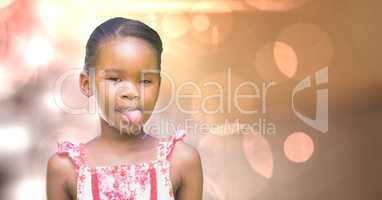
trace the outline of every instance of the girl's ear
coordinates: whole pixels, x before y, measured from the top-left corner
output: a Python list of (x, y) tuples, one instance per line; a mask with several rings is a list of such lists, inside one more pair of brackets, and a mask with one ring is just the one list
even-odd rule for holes
[(92, 96), (92, 92), (91, 87), (90, 78), (88, 74), (84, 72), (81, 72), (80, 77), (80, 89), (82, 93), (83, 94), (88, 97)]

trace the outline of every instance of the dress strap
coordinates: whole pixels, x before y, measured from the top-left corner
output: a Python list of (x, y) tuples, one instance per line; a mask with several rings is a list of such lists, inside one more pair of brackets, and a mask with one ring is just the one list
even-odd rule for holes
[(64, 142), (58, 142), (57, 146), (58, 146), (57, 154), (67, 156), (71, 159), (75, 167), (77, 174), (79, 170), (79, 169), (85, 162), (83, 148), (84, 150), (84, 145), (82, 144), (74, 144), (70, 142), (66, 141), (62, 141)]
[(163, 160), (168, 160), (174, 147), (175, 147), (176, 142), (181, 141), (182, 141), (185, 136), (186, 136), (184, 132), (185, 131), (177, 131), (176, 134), (171, 136), (171, 137), (163, 139), (160, 142), (158, 159)]

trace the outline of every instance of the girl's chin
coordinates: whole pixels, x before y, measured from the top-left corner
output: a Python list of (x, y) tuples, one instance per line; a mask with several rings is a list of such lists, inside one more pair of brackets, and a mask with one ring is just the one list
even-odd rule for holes
[(139, 124), (128, 122), (130, 121), (122, 121), (121, 119), (121, 123), (119, 125), (118, 129), (119, 129), (121, 134), (132, 135), (137, 135), (141, 133), (143, 129), (143, 125), (139, 123)]
[(117, 121), (119, 121), (119, 125), (122, 127), (140, 126), (144, 125), (143, 124), (143, 119), (141, 119), (137, 121), (132, 121), (125, 117), (121, 116), (120, 116)]
[(112, 127), (118, 130), (121, 135), (126, 135), (131, 136), (138, 135), (142, 132), (144, 123), (132, 123), (128, 120), (126, 120), (120, 117), (116, 119), (112, 120), (111, 118), (106, 118), (103, 116), (101, 116), (102, 121), (103, 121), (108, 124), (108, 126)]
[(136, 127), (130, 127), (126, 128), (127, 127), (123, 128), (120, 128), (119, 130), (121, 135), (134, 136), (141, 134), (141, 132), (142, 132), (140, 128)]
[(143, 120), (142, 119), (136, 120), (138, 121), (133, 121), (123, 116), (122, 115), (119, 119), (121, 125), (125, 126), (129, 126), (133, 125), (134, 126), (141, 125)]

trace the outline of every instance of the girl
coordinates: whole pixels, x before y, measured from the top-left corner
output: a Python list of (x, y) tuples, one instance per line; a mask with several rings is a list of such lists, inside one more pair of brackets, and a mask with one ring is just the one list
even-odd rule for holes
[(80, 77), (80, 84), (81, 92), (88, 97), (94, 94), (97, 98), (97, 106), (100, 110), (101, 135), (84, 144), (74, 144), (67, 141), (58, 144), (58, 151), (48, 160), (47, 179), (47, 192), (48, 200), (152, 200), (201, 200), (203, 181), (201, 163), (199, 153), (191, 146), (181, 142), (185, 134), (177, 134), (171, 137), (158, 139), (145, 133), (142, 126), (149, 118), (154, 108), (158, 96), (161, 79), (159, 71), (161, 64), (162, 42), (157, 32), (145, 24), (139, 21), (119, 17), (108, 20), (97, 27), (91, 35), (87, 43), (84, 70)]

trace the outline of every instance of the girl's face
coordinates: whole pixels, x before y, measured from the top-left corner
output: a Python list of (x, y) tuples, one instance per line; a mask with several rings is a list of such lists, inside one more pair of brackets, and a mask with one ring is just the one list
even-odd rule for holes
[(155, 106), (159, 91), (160, 85), (160, 77), (157, 57), (157, 53), (150, 43), (140, 38), (129, 36), (121, 39), (114, 39), (103, 42), (98, 47), (98, 52), (95, 67), (95, 91), (93, 91), (97, 97), (98, 107), (100, 109), (101, 117), (110, 125), (118, 129), (121, 133), (133, 135), (140, 133), (142, 126), (149, 118)]

